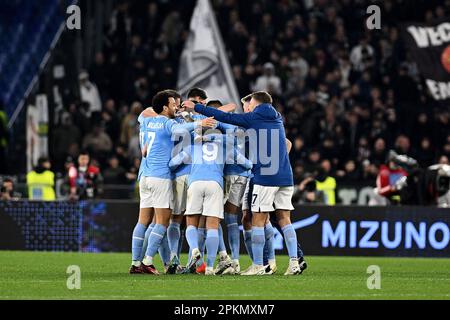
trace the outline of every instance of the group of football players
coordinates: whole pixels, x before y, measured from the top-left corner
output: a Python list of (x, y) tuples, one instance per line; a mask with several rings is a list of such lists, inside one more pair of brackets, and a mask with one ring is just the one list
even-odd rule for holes
[[(294, 228), (290, 222), (291, 200), (294, 191), (292, 171), (288, 155), (291, 144), (286, 138), (282, 117), (272, 105), (272, 97), (266, 92), (255, 92), (241, 99), (244, 113), (235, 113), (236, 104), (223, 105), (219, 100), (209, 100), (205, 91), (199, 88), (193, 88), (188, 93), (187, 100), (182, 103), (180, 94), (173, 90), (160, 91), (153, 97), (152, 106), (144, 110), (138, 118), (142, 159), (139, 174), (140, 208), (138, 221), (133, 231), (131, 274), (159, 274), (153, 262), (154, 256), (159, 252), (166, 274), (191, 273), (203, 273), (207, 275), (233, 274), (248, 275), (262, 275), (273, 274), (277, 270), (273, 240), (276, 227), (284, 238), (290, 260), (285, 275), (299, 275), (307, 268)], [(239, 260), (240, 242), (239, 215), (241, 211), (245, 247), (253, 263), (242, 273)], [(189, 244), (189, 257), (185, 267), (180, 264), (180, 255), (184, 237)], [(221, 221), (226, 229), (231, 258), (227, 253)], [(218, 262), (214, 269), (217, 254)]]

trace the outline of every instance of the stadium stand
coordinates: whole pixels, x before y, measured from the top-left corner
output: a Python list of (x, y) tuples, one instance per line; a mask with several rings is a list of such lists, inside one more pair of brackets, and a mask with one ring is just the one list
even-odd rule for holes
[(65, 19), (65, 11), (61, 11), (60, 2), (56, 0), (46, 0), (31, 2), (24, 0), (16, 0), (2, 3), (2, 10), (0, 10), (0, 75), (0, 101), (1, 99), (10, 118), (23, 98), (33, 79), (37, 74), (51, 45), (55, 38), (61, 25)]
[[(358, 1), (245, 1), (223, 0), (213, 1), (222, 35), (225, 41), (237, 86), (241, 97), (254, 89), (267, 89), (275, 98), (275, 105), (285, 117), (288, 138), (293, 142), (291, 160), (297, 185), (312, 173), (316, 174), (323, 160), (331, 161), (331, 170), (328, 174), (336, 178), (338, 185), (364, 181), (366, 185), (374, 185), (380, 163), (384, 163), (389, 149), (417, 158), (423, 167), (438, 162), (447, 163), (450, 156), (449, 111), (436, 106), (422, 89), (422, 81), (415, 65), (405, 51), (400, 36), (400, 23), (407, 21), (426, 21), (449, 14), (450, 3), (438, 1), (414, 1), (414, 9), (406, 10), (403, 1), (379, 1), (384, 13), (382, 30), (369, 31), (364, 28), (366, 14), (364, 5)], [(162, 88), (176, 87), (178, 59), (186, 37), (194, 1), (138, 1), (114, 1), (114, 7), (103, 30), (96, 30), (102, 40), (100, 51), (92, 52), (93, 64), (84, 66), (89, 72), (89, 78), (98, 88), (103, 106), (103, 110), (88, 117), (90, 106), (81, 107), (77, 99), (67, 103), (58, 118), (69, 117), (71, 129), (79, 131), (71, 149), (63, 155), (52, 155), (57, 170), (64, 171), (64, 159), (68, 156), (75, 157), (87, 135), (92, 136), (94, 130), (99, 130), (113, 142), (112, 148), (97, 159), (102, 170), (107, 168), (112, 156), (120, 161), (114, 171), (127, 172), (113, 181), (131, 181), (136, 170), (137, 131), (132, 132), (127, 124), (134, 119), (143, 106), (147, 106), (154, 93)], [(39, 9), (22, 12), (20, 17), (10, 18), (0, 28), (17, 32), (0, 32), (0, 46), (9, 50), (1, 50), (0, 68), (6, 76), (2, 77), (0, 87), (7, 108), (22, 98), (28, 82), (17, 79), (31, 79), (57, 30), (56, 24), (41, 24), (37, 30), (32, 27), (41, 12), (46, 11), (45, 22), (61, 18), (53, 0), (39, 2)], [(52, 133), (61, 133), (61, 123), (55, 123)], [(15, 48), (16, 43), (29, 43), (26, 48)], [(23, 1), (12, 1), (11, 6), (19, 4)], [(18, 37), (29, 37), (18, 42)], [(9, 17), (5, 10), (2, 15)]]

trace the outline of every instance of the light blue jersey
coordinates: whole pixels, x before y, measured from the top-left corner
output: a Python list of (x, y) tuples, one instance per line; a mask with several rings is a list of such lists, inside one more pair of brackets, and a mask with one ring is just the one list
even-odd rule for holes
[[(181, 149), (188, 147), (189, 149), (192, 142), (192, 134), (189, 134), (189, 137), (185, 136), (181, 137), (179, 137), (180, 139), (176, 141), (175, 142), (175, 146), (172, 153), (172, 157), (182, 151)], [(172, 172), (175, 178), (177, 178), (181, 176), (189, 174), (191, 169), (191, 165), (190, 163), (184, 164), (184, 163), (180, 165), (174, 170)], [(176, 122), (180, 124), (184, 124), (189, 123), (181, 116), (177, 116), (175, 119)], [(188, 142), (182, 139), (189, 139), (189, 142)]]
[[(227, 144), (231, 144), (228, 147), (233, 149), (235, 154), (239, 153), (243, 155), (245, 154), (245, 139), (243, 135), (239, 136), (239, 132), (244, 133), (245, 130), (239, 127), (227, 124), (230, 128), (227, 129), (227, 133), (226, 137), (227, 141)], [(247, 170), (242, 166), (235, 162), (231, 163), (232, 164), (227, 163), (225, 164), (224, 173), (225, 176), (234, 175), (246, 177), (248, 178), (251, 172)], [(229, 132), (233, 129), (233, 133)]]
[(142, 158), (140, 170), (138, 179), (142, 176), (149, 177), (154, 177), (164, 179), (173, 179), (172, 173), (168, 165), (171, 158), (174, 145), (174, 141), (176, 137), (186, 133), (186, 131), (193, 131), (196, 125), (196, 123), (179, 124), (174, 120), (164, 116), (158, 116), (154, 117), (139, 117), (140, 129), (140, 142), (141, 150), (146, 150), (146, 154)]
[[(170, 161), (169, 165), (171, 168), (175, 168), (184, 162), (192, 162), (191, 171), (188, 180), (189, 185), (196, 181), (216, 181), (222, 188), (224, 187), (223, 176), (223, 171), (226, 160), (231, 161), (235, 156), (233, 152), (226, 152), (223, 135), (218, 135), (223, 138), (216, 138), (211, 141), (202, 141), (194, 143), (190, 149), (191, 150), (185, 150), (176, 156)], [(251, 162), (238, 152), (236, 161), (241, 162), (247, 171), (252, 168)]]

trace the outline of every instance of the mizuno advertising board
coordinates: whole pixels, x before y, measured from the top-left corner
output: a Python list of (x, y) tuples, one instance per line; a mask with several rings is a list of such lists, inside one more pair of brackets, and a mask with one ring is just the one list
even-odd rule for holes
[[(450, 257), (450, 237), (449, 233), (450, 219), (450, 209), (441, 209), (429, 207), (372, 207), (350, 206), (333, 206), (323, 207), (306, 206), (297, 208), (292, 218), (293, 224), (306, 255), (396, 256), (423, 257)], [(277, 245), (281, 247), (281, 238), (278, 234)]]

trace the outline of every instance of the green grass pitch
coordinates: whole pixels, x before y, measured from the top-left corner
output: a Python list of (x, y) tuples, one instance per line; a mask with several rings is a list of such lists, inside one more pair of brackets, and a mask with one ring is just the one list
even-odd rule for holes
[[(0, 299), (182, 299), (217, 299), (221, 300), (246, 299), (450, 299), (450, 259), (351, 257), (307, 257), (309, 267), (302, 276), (289, 277), (283, 276), (288, 260), (285, 256), (277, 257), (278, 271), (276, 275), (253, 277), (235, 276), (169, 275), (154, 276), (148, 275), (128, 275), (130, 254), (103, 254), (0, 251)], [(68, 276), (66, 272), (69, 265), (78, 265), (81, 270), (81, 290), (68, 290), (66, 284)], [(381, 289), (369, 290), (367, 286), (367, 269), (368, 265), (378, 265), (381, 270)], [(248, 257), (242, 257), (242, 267), (247, 267), (249, 263)], [(159, 263), (157, 269), (162, 270)]]

